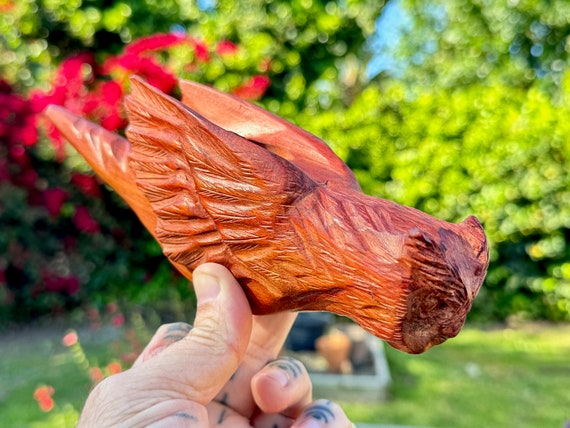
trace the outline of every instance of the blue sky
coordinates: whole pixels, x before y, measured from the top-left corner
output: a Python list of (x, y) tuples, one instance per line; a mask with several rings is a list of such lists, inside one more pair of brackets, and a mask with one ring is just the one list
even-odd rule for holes
[(390, 52), (398, 43), (402, 33), (406, 29), (410, 27), (411, 23), (411, 18), (405, 13), (400, 4), (400, 0), (390, 0), (383, 9), (382, 13), (376, 22), (376, 32), (371, 38), (369, 42), (370, 49), (374, 52), (374, 56), (368, 67), (367, 72), (368, 76), (372, 77), (384, 71), (393, 73), (397, 73), (399, 68), (396, 60)]

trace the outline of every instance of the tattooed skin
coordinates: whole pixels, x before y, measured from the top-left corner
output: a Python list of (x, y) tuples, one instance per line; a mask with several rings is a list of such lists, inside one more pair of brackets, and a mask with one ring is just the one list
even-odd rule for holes
[(268, 364), (269, 367), (277, 367), (282, 370), (291, 374), (295, 379), (299, 377), (303, 372), (303, 368), (301, 364), (296, 360), (288, 356), (284, 356), (277, 359), (273, 361)]
[(328, 401), (327, 400), (324, 404), (318, 403), (311, 406), (303, 412), (306, 417), (322, 421), (325, 423), (331, 422), (336, 418), (333, 410), (329, 408), (332, 402)]
[(222, 424), (226, 416), (226, 411), (228, 410), (224, 408), (220, 414), (220, 415), (217, 422), (219, 426), (221, 424)]
[(218, 401), (221, 404), (225, 406), (228, 406), (228, 393), (224, 393)]
[(186, 323), (180, 322), (170, 325), (167, 329), (166, 334), (163, 339), (167, 340), (171, 340), (173, 342), (180, 340), (186, 336), (191, 330), (192, 326)]
[(188, 414), (189, 413), (183, 412), (179, 412), (174, 415), (177, 418), (198, 422), (199, 419), (196, 416)]

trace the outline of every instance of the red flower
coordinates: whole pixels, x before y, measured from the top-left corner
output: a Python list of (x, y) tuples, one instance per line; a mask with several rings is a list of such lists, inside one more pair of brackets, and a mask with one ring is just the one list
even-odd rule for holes
[(104, 376), (103, 371), (98, 367), (93, 367), (89, 369), (89, 375), (92, 381), (92, 382), (97, 383), (103, 380)]
[(126, 54), (117, 58), (116, 61), (111, 61), (105, 64), (106, 69), (107, 68), (118, 65), (128, 71), (143, 76), (152, 85), (166, 93), (170, 93), (176, 85), (176, 79), (174, 75), (166, 70), (165, 68), (150, 58), (144, 57), (140, 57), (130, 54)]
[(122, 367), (120, 363), (118, 362), (111, 362), (113, 363), (109, 363), (106, 368), (110, 375), (116, 374), (121, 372), (122, 371)]
[(47, 385), (45, 386), (41, 386), (37, 388), (34, 392), (33, 397), (37, 401), (39, 406), (42, 411), (47, 412), (51, 411), (54, 406), (54, 402), (52, 398), (54, 391), (53, 387)]
[(227, 40), (223, 40), (218, 43), (216, 47), (216, 53), (221, 56), (232, 55), (236, 53), (238, 49), (237, 45), (232, 42)]
[(47, 292), (64, 293), (72, 295), (78, 292), (80, 287), (79, 278), (72, 276), (66, 277), (44, 273), (43, 278), (44, 287)]
[(239, 87), (233, 90), (233, 94), (241, 98), (252, 100), (257, 100), (261, 98), (265, 93), (270, 84), (270, 80), (267, 76), (259, 75), (255, 75), (249, 79), (246, 83)]
[(54, 401), (51, 397), (47, 397), (43, 399), (38, 401), (38, 404), (40, 408), (43, 412), (49, 412), (53, 409), (54, 405)]
[(83, 82), (84, 79), (90, 76), (83, 76), (84, 69), (84, 65), (90, 65), (92, 70), (95, 66), (95, 59), (93, 54), (88, 52), (83, 52), (69, 57), (62, 62), (60, 66), (57, 78), (58, 84), (65, 85), (68, 83)]
[(113, 81), (108, 81), (101, 84), (100, 88), (103, 99), (103, 101), (109, 105), (115, 105), (121, 101), (123, 96), (123, 91), (121, 86), (117, 82)]
[(56, 188), (52, 189), (47, 189), (44, 193), (44, 205), (49, 214), (53, 217), (59, 216), (62, 206), (67, 199), (68, 195), (66, 191), (60, 188)]
[(137, 56), (147, 52), (148, 51), (152, 51), (160, 49), (165, 49), (186, 41), (186, 37), (182, 35), (171, 33), (167, 34), (157, 34), (137, 39), (125, 48), (125, 54)]
[(35, 188), (36, 183), (38, 179), (38, 175), (37, 172), (31, 169), (27, 169), (29, 170), (24, 171), (19, 175), (15, 181), (18, 186), (24, 187), (30, 190)]
[(106, 129), (110, 131), (114, 131), (121, 128), (125, 126), (126, 122), (118, 113), (113, 112), (104, 118), (101, 122), (101, 126)]
[(76, 332), (74, 331), (69, 331), (62, 339), (62, 344), (67, 347), (70, 347), (74, 345), (78, 342), (78, 337)]
[(125, 321), (125, 319), (124, 315), (119, 313), (112, 318), (111, 323), (114, 327), (118, 328), (124, 325)]
[(198, 60), (203, 62), (207, 62), (210, 60), (210, 56), (208, 48), (206, 44), (202, 41), (197, 39), (193, 39), (192, 42), (193, 45), (195, 50), (195, 56)]
[(37, 140), (36, 119), (33, 109), (29, 102), (22, 97), (14, 93), (12, 87), (6, 82), (0, 79), (0, 136), (3, 142), (5, 142), (9, 145), (21, 145), (30, 146), (35, 144)]
[(87, 208), (83, 206), (78, 206), (73, 217), (73, 221), (76, 227), (81, 231), (86, 233), (93, 234), (100, 232), (100, 227), (98, 223), (92, 218)]
[(52, 386), (48, 385), (44, 385), (44, 386), (37, 387), (33, 395), (34, 399), (38, 400), (47, 396), (52, 396), (54, 393), (54, 389)]
[(15, 139), (23, 144), (27, 146), (32, 146), (36, 144), (38, 135), (37, 134), (35, 117), (31, 119), (28, 119), (23, 127), (16, 129), (15, 133)]
[(71, 183), (79, 188), (82, 192), (88, 196), (95, 197), (101, 197), (100, 189), (95, 177), (94, 176), (78, 173), (73, 173), (71, 177)]
[(45, 93), (44, 91), (40, 90), (35, 90), (30, 93), (28, 97), (28, 101), (30, 104), (31, 108), (35, 113), (39, 113), (43, 111), (51, 101), (50, 96)]

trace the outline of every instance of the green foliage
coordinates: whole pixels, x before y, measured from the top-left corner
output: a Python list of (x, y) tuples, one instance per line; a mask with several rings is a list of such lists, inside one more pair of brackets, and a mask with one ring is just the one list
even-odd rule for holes
[(543, 1), (527, 0), (501, 0), (495, 1), (473, 0), (402, 0), (402, 5), (414, 22), (398, 47), (398, 55), (408, 66), (408, 80), (426, 85), (436, 84), (451, 87), (470, 84), (499, 77), (504, 85), (527, 86), (538, 80), (541, 84), (552, 88), (558, 85), (568, 65), (569, 46), (566, 37), (570, 28), (570, 4), (564, 0)]
[(272, 85), (265, 100), (268, 106), (283, 115), (294, 118), (299, 106), (308, 106), (313, 112), (329, 108), (337, 103), (350, 101), (350, 94), (363, 85), (365, 68), (371, 54), (363, 49), (366, 40), (373, 33), (375, 20), (385, 3), (377, 0), (355, 1), (332, 1), (312, 0), (274, 1), (259, 0), (247, 1), (220, 0), (197, 29), (208, 40), (218, 38), (228, 39), (240, 45), (254, 63), (263, 64), (267, 58), (271, 58), (268, 72), (272, 79)]

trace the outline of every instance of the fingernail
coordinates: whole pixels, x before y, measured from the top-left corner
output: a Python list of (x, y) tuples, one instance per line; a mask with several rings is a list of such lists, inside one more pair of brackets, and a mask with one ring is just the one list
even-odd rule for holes
[(279, 384), (282, 388), (286, 387), (289, 382), (289, 377), (286, 373), (281, 370), (277, 369), (277, 370), (273, 369), (265, 375), (271, 378)]
[(196, 273), (193, 278), (193, 283), (197, 298), (199, 304), (207, 303), (216, 299), (220, 293), (220, 284), (217, 277), (204, 273)]

